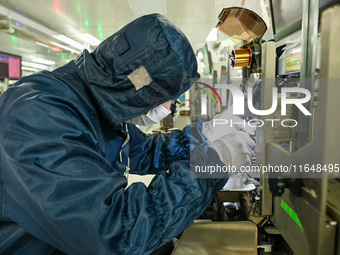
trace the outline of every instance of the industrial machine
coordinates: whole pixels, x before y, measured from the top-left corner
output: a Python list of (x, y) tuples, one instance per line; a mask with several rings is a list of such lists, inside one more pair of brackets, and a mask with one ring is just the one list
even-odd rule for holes
[[(212, 221), (195, 223), (184, 232), (173, 254), (315, 254), (340, 254), (340, 233), (339, 229), (340, 211), (340, 151), (339, 147), (340, 135), (338, 128), (340, 124), (337, 112), (340, 108), (339, 66), (340, 62), (337, 52), (340, 47), (340, 6), (336, 6), (336, 1), (305, 0), (301, 3), (292, 0), (284, 11), (282, 1), (272, 0), (270, 4), (274, 31), (274, 39), (267, 41), (261, 39), (267, 27), (264, 21), (255, 13), (245, 8), (235, 7), (223, 9), (219, 16), (218, 28), (230, 36), (237, 46), (227, 54), (226, 66), (221, 68), (220, 80), (215, 70), (210, 83), (219, 93), (222, 85), (233, 83), (230, 73), (232, 68), (238, 68), (241, 72), (241, 78), (237, 80), (237, 84), (245, 95), (245, 103), (250, 96), (254, 108), (264, 111), (272, 108), (275, 94), (278, 102), (276, 110), (266, 115), (256, 114), (248, 107), (242, 117), (249, 123), (261, 122), (256, 129), (256, 156), (251, 163), (257, 171), (242, 172), (232, 176), (226, 186), (216, 197), (211, 208), (201, 217)], [(233, 94), (228, 92), (224, 99), (228, 102), (224, 105), (214, 104), (213, 100), (203, 90), (193, 86), (190, 96), (193, 105), (191, 114), (194, 122), (200, 114), (209, 117), (233, 104)], [(310, 91), (310, 100), (306, 99), (309, 94), (302, 91)], [(290, 10), (288, 18), (283, 17)]]

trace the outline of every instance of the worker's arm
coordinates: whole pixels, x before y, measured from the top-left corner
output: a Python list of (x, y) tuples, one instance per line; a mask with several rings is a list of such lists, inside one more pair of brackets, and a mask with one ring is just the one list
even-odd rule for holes
[[(61, 103), (62, 99), (54, 103), (51, 97), (40, 99), (47, 103), (36, 104), (18, 103), (15, 107), (4, 114), (2, 127), (1, 164), (2, 178), (6, 191), (6, 203), (3, 216), (10, 218), (32, 235), (69, 254), (149, 254), (156, 248), (181, 232), (206, 209), (215, 194), (225, 183), (227, 179), (202, 179), (190, 178), (190, 161), (184, 160), (170, 164), (170, 173), (160, 172), (148, 187), (141, 183), (134, 183), (126, 190), (126, 178), (118, 173), (102, 156), (98, 151), (98, 145), (91, 133), (82, 123), (73, 110), (69, 110), (66, 103)], [(197, 165), (207, 165), (210, 161), (222, 164), (216, 152), (208, 147), (198, 146), (192, 151)]]
[(198, 124), (187, 126), (182, 130), (173, 130), (170, 135), (163, 134), (155, 135), (151, 138), (150, 138), (134, 125), (128, 125), (128, 128), (130, 136), (129, 148), (130, 168), (130, 172), (136, 174), (148, 174), (168, 170), (171, 163), (180, 160), (188, 159), (191, 150), (199, 145), (210, 146), (208, 140), (203, 136), (201, 131), (203, 119)]

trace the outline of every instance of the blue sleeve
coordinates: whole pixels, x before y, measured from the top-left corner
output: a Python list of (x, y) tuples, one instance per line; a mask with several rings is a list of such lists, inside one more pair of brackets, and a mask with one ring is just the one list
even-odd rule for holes
[(163, 134), (155, 135), (151, 138), (150, 138), (134, 125), (129, 123), (128, 127), (130, 136), (130, 151), (129, 155), (130, 159), (130, 173), (139, 174), (154, 174), (160, 171), (164, 171), (169, 169), (170, 164), (176, 161), (188, 159), (190, 153), (196, 146), (201, 145), (209, 146), (209, 143), (205, 137), (201, 134), (203, 119), (196, 124), (187, 126), (182, 130), (173, 130), (170, 135)]
[(225, 183), (227, 179), (199, 179), (190, 177), (190, 166), (203, 165), (209, 162), (222, 163), (214, 150), (202, 145), (193, 148), (191, 155), (196, 155), (197, 162), (182, 160), (169, 164), (170, 173), (160, 172), (148, 187), (141, 183), (134, 183), (126, 190), (127, 180), (121, 175), (98, 153), (96, 136), (90, 128), (82, 124), (73, 110), (66, 109), (65, 102), (60, 105), (60, 99), (54, 106), (41, 104), (16, 106), (3, 116), (4, 123), (1, 127), (1, 175), (6, 191), (6, 205), (4, 214), (21, 226), (30, 234), (68, 254), (148, 254), (181, 232), (206, 209), (215, 194)]

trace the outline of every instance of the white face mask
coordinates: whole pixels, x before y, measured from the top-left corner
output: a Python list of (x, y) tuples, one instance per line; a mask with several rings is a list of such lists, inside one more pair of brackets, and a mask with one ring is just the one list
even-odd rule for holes
[(131, 119), (126, 121), (126, 123), (129, 123), (137, 125), (146, 126), (151, 125), (157, 123), (169, 115), (171, 112), (170, 110), (166, 109), (163, 105), (159, 105), (151, 110), (145, 115), (144, 114)]

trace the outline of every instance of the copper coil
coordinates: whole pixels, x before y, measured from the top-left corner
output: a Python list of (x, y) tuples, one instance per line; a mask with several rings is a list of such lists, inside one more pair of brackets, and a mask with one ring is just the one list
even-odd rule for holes
[(250, 48), (245, 48), (247, 49), (233, 49), (231, 53), (231, 66), (234, 67), (250, 67), (252, 60), (252, 52)]

